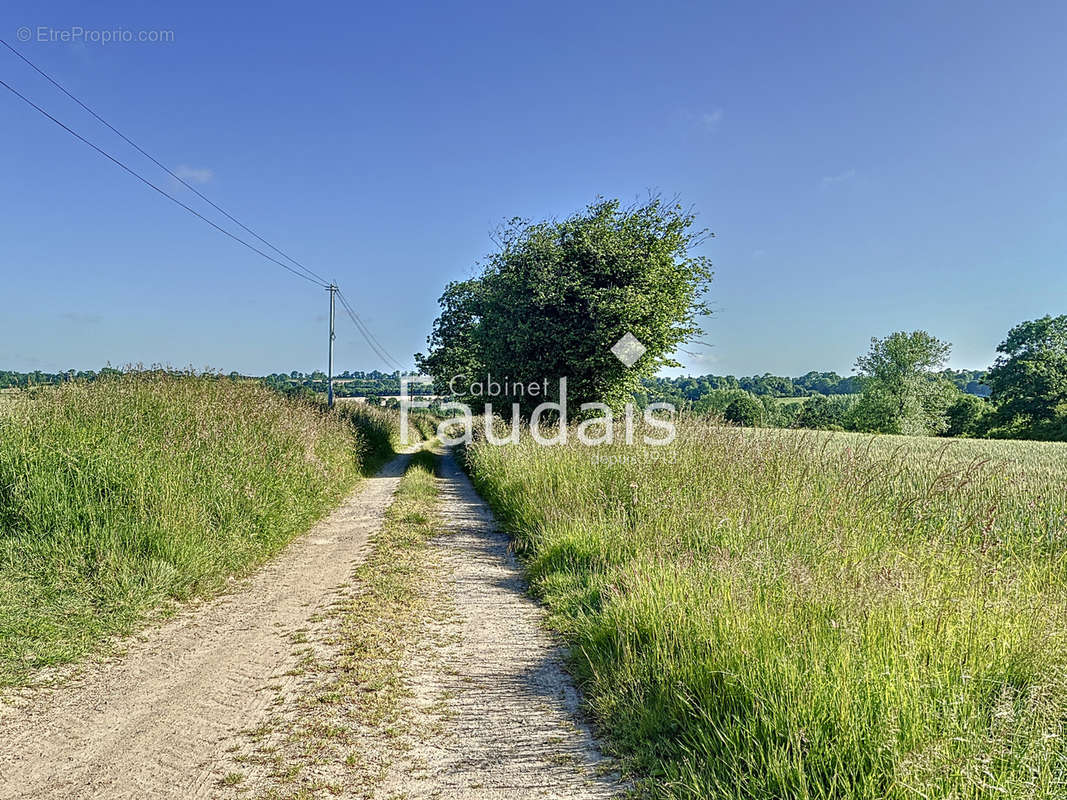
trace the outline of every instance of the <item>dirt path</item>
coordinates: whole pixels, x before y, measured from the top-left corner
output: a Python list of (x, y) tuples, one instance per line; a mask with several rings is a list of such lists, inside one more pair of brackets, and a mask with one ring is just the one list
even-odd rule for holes
[(195, 798), (216, 796), (216, 779), (211, 770), (238, 732), (264, 717), (273, 694), (266, 687), (284, 685), (295, 657), (286, 634), (304, 625), (335, 587), (347, 581), (370, 534), (379, 527), (409, 456), (399, 456), (366, 482), (330, 516), (292, 544), (236, 592), (179, 615), (130, 645), (127, 653), (102, 665), (90, 666), (75, 684), (40, 692), (21, 707), (0, 708), (0, 798), (109, 798)]
[[(20, 798), (184, 798), (252, 797), (271, 784), (257, 781), (253, 762), (239, 765), (249, 776), (236, 786), (223, 782), (243, 744), (278, 715), (280, 699), (307, 700), (310, 674), (301, 672), (295, 641), (307, 642), (306, 632), (336, 632), (330, 609), (381, 523), (409, 458), (401, 455), (363, 485), (341, 507), (232, 594), (183, 613), (134, 642), (123, 656), (88, 668), (76, 683), (34, 694), (20, 707), (0, 708), (0, 800)], [(466, 800), (588, 799), (618, 797), (624, 788), (578, 715), (578, 695), (563, 669), (562, 652), (542, 626), (542, 610), (525, 595), (520, 570), (487, 507), (449, 454), (442, 459), (438, 509), (443, 531), (423, 553), (428, 577), (421, 634), (401, 663), (404, 725), (364, 726), (357, 750), (360, 760), (382, 766), (374, 781), (349, 783), (342, 796)], [(314, 702), (310, 723), (330, 721)], [(320, 642), (325, 658), (332, 640), (330, 634)], [(273, 759), (262, 766), (271, 775)]]
[(438, 590), (449, 600), (454, 613), (434, 625), (439, 647), (414, 653), (407, 668), (414, 714), (421, 719), (410, 749), (394, 763), (378, 797), (525, 800), (535, 798), (584, 799), (618, 797), (623, 789), (610, 761), (602, 757), (589, 731), (579, 718), (577, 692), (563, 669), (562, 652), (542, 626), (542, 610), (525, 594), (519, 566), (510, 552), (508, 538), (497, 530), (490, 511), (451, 456), (444, 456), (441, 467), (439, 513), (446, 532), (432, 542), (443, 572)]

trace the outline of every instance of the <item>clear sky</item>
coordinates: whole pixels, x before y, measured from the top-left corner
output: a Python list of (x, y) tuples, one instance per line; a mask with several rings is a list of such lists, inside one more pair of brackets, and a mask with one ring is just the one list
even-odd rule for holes
[[(846, 374), (871, 336), (920, 327), (954, 343), (952, 366), (984, 368), (1009, 327), (1027, 318), (1067, 312), (1065, 157), (1067, 153), (1067, 16), (1062, 3), (951, 2), (817, 3), (692, 2), (383, 3), (51, 2), (5, 0), (0, 34), (116, 126), (261, 234), (341, 286), (387, 349), (406, 363), (424, 345), (444, 283), (467, 275), (492, 245), (490, 233), (505, 218), (564, 216), (601, 195), (637, 199), (654, 189), (693, 205), (717, 237), (703, 246), (716, 271), (704, 355), (683, 358), (689, 372), (793, 374), (831, 368)], [(52, 370), (154, 362), (257, 373), (325, 368), (327, 295), (235, 244), (141, 185), (0, 88), (0, 368)], [(180, 188), (1, 47), (0, 76), (83, 134), (169, 188)], [(170, 43), (37, 41), (38, 28), (174, 32)], [(385, 368), (343, 318), (337, 338), (337, 370)], [(31, 42), (17, 42), (21, 26), (31, 28)]]

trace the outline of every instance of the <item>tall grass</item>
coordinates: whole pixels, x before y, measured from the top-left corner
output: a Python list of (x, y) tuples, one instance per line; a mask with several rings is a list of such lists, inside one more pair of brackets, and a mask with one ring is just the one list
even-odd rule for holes
[(356, 433), (362, 448), (361, 454), (368, 468), (374, 468), (399, 449), (402, 444), (400, 440), (399, 413), (393, 410), (364, 404), (345, 404), (335, 406), (334, 415)]
[(149, 614), (183, 600), (221, 590), (231, 576), (246, 572), (307, 528), (356, 483), (362, 471), (389, 453), (392, 430), (385, 419), (364, 411), (329, 416), (313, 405), (284, 398), (252, 382), (158, 373), (140, 373), (113, 379), (46, 387), (8, 400), (0, 412), (0, 685), (24, 682), (38, 668), (70, 661), (97, 647), (105, 637), (129, 632)]
[(513, 447), (473, 446), (467, 453), (473, 477), (525, 554), (533, 587), (549, 606), (552, 623), (572, 644), (572, 665), (599, 725), (660, 797), (711, 798), (1061, 798), (1067, 795), (1067, 445), (971, 441), (947, 444), (926, 439), (724, 428), (686, 423), (670, 448), (538, 446), (527, 440)]

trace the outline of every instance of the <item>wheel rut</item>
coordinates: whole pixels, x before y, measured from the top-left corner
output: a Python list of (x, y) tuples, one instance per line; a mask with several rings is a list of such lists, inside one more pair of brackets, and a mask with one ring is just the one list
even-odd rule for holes
[(446, 621), (434, 623), (437, 640), (445, 642), (434, 651), (417, 650), (407, 665), (414, 714), (422, 719), (419, 736), (395, 763), (378, 797), (443, 798), (450, 800), (531, 800), (538, 798), (594, 800), (619, 796), (625, 789), (610, 759), (604, 757), (579, 711), (579, 695), (564, 668), (564, 652), (543, 625), (543, 610), (527, 595), (520, 567), (490, 510), (449, 452), (444, 455), (440, 468), (438, 513), (444, 533), (432, 542), (441, 567), (440, 590), (453, 609)]

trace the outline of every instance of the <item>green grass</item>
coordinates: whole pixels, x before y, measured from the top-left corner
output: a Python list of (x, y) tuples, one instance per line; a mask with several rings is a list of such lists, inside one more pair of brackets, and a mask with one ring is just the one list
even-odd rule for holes
[(474, 446), (467, 451), (472, 475), (523, 553), (534, 590), (549, 607), (551, 624), (572, 644), (571, 664), (596, 721), (654, 796), (696, 798), (1063, 798), (1067, 786), (1067, 445), (1029, 442), (953, 441), (808, 432), (719, 428), (689, 421), (671, 448), (601, 447)]
[(442, 418), (425, 409), (415, 409), (409, 415), (409, 425), (413, 432), (426, 441), (431, 441), (437, 437), (437, 427)]
[(359, 410), (329, 416), (314, 406), (286, 399), (252, 382), (143, 372), (116, 379), (43, 388), (6, 400), (0, 412), (0, 686), (31, 681), (41, 668), (65, 663), (101, 649), (110, 637), (129, 633), (151, 616), (172, 609), (176, 603), (225, 589), (229, 578), (246, 573), (306, 529), (390, 452), (391, 429), (383, 412)]

